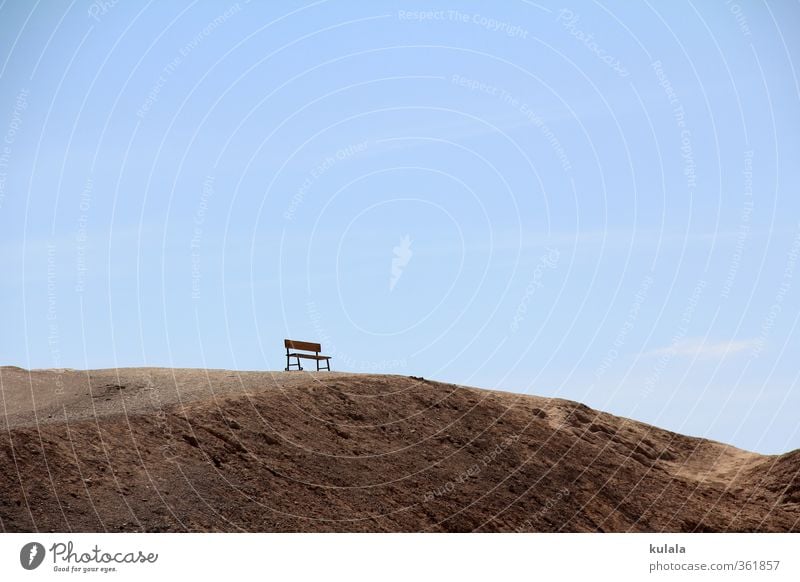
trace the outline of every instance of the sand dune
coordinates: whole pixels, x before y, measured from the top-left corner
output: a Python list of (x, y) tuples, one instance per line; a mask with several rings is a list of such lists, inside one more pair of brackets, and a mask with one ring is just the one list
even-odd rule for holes
[(800, 531), (800, 450), (778, 456), (763, 456), (707, 440), (691, 438), (591, 409), (575, 402), (476, 389), (399, 376), (292, 372), (243, 372), (154, 368), (87, 371), (59, 370), (29, 371), (5, 366), (0, 369), (0, 429), (0, 528), (4, 531), (746, 531)]

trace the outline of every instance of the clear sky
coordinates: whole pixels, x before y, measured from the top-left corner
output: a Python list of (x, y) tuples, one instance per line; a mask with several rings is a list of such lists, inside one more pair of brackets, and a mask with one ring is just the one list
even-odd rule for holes
[(1, 363), (32, 368), (158, 366), (283, 370), (283, 338), (321, 341), (335, 369), (406, 374), (483, 387), (573, 399), (620, 415), (769, 454), (799, 448), (800, 178), (799, 4), (795, 2), (575, 2), (547, 5), (530, 2), (178, 2), (0, 1), (0, 343)]

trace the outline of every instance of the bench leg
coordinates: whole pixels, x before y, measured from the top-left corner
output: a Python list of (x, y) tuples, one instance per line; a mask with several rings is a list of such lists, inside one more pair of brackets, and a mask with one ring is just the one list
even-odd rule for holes
[(296, 364), (291, 364), (290, 361), (290, 356), (288, 355), (285, 357), (287, 358), (287, 362), (286, 366), (285, 371), (290, 371), (292, 367), (292, 366), (296, 366), (301, 372), (303, 369), (300, 364), (300, 358), (296, 356)]

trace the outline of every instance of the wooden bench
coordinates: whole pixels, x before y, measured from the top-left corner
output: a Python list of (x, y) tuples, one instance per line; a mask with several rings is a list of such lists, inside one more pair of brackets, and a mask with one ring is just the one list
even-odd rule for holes
[[(321, 348), (321, 344), (308, 342), (285, 339), (284, 342), (286, 350), (287, 365), (285, 370), (289, 372), (292, 366), (296, 366), (298, 370), (303, 370), (300, 364), (300, 358), (316, 360), (316, 370), (324, 369), (330, 371), (330, 362), (331, 356), (320, 355)], [(314, 354), (291, 352), (289, 350), (298, 350), (306, 352), (314, 352)], [(320, 368), (320, 361), (325, 362), (325, 368)], [(291, 364), (291, 358), (296, 358), (296, 364)]]

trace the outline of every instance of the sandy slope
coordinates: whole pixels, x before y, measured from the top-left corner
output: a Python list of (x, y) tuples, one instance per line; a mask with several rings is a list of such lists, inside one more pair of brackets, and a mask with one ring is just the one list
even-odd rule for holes
[(219, 370), (137, 369), (86, 371), (30, 371), (3, 366), (0, 371), (0, 531), (156, 531), (800, 531), (800, 451), (769, 458), (705, 440), (691, 438), (593, 410), (574, 402), (475, 389), (405, 377), (338, 373), (242, 373)]

